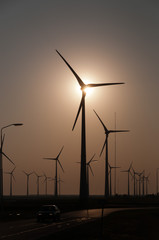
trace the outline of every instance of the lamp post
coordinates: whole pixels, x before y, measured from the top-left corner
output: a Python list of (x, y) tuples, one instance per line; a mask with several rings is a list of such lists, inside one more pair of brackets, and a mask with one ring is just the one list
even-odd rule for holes
[(14, 164), (10, 158), (3, 152), (3, 148), (5, 133), (3, 136), (3, 131), (4, 129), (9, 127), (12, 126), (21, 126), (24, 124), (20, 123), (13, 123), (15, 124), (10, 124), (5, 126), (1, 128), (1, 135), (0, 142), (1, 140), (0, 145), (0, 196), (1, 208), (2, 208), (3, 192), (3, 169), (2, 156), (5, 156), (14, 166)]

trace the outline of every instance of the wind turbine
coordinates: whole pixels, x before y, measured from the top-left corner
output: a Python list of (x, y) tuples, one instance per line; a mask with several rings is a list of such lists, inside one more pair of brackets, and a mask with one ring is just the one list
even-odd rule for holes
[(156, 195), (158, 195), (158, 172), (159, 168), (157, 168), (156, 171)]
[(65, 182), (62, 180), (61, 179), (59, 174), (59, 181), (58, 179), (59, 189), (59, 196), (61, 193), (61, 182)]
[(144, 184), (145, 178), (145, 169), (143, 172), (142, 181), (143, 192), (142, 193), (144, 197), (145, 194), (145, 188)]
[(110, 190), (109, 188), (110, 192), (110, 197), (112, 194), (112, 192), (111, 181), (112, 183), (111, 178), (111, 173), (112, 169), (116, 169), (121, 167), (112, 166), (108, 163), (110, 170), (109, 174), (110, 178)]
[(138, 174), (134, 169), (132, 166), (133, 173), (134, 183), (134, 197), (136, 194), (136, 175), (138, 175)]
[(132, 167), (132, 162), (127, 170), (120, 171), (123, 172), (127, 172), (128, 174), (128, 197), (130, 194), (130, 190), (129, 181), (129, 177), (130, 171)]
[(13, 178), (15, 182), (15, 178), (13, 173), (16, 167), (15, 166), (11, 172), (5, 172), (5, 173), (10, 175), (10, 196), (12, 196), (12, 180)]
[(24, 171), (22, 172), (26, 175), (27, 179), (27, 198), (29, 194), (29, 178), (32, 173), (33, 175), (33, 172), (29, 173), (28, 173)]
[(64, 147), (65, 146), (63, 146), (56, 158), (43, 158), (47, 160), (52, 160), (56, 161), (55, 164), (55, 194), (56, 198), (58, 194), (57, 183), (58, 179), (57, 178), (57, 162), (59, 164), (63, 172), (64, 172), (64, 170), (59, 160), (59, 157)]
[(138, 173), (139, 179), (139, 197), (141, 194), (141, 179), (143, 172), (143, 171), (140, 173)]
[(39, 195), (39, 179), (44, 175), (39, 175), (34, 171), (35, 176), (36, 174), (37, 180), (37, 195)]
[(94, 177), (93, 169), (92, 171), (91, 163), (96, 161), (98, 160), (93, 159), (95, 155), (95, 153), (90, 160), (88, 160), (90, 161), (86, 163), (87, 169), (86, 168), (86, 173), (87, 179), (86, 177), (87, 181), (87, 193), (89, 197), (89, 168), (91, 172)]
[(149, 172), (148, 176), (145, 176), (146, 184), (146, 195), (148, 195), (148, 186), (150, 173)]
[(43, 184), (45, 181), (45, 195), (47, 195), (47, 181), (51, 179), (51, 177), (47, 177), (45, 173), (44, 173), (43, 177), (44, 175), (44, 180)]
[(94, 111), (95, 113), (102, 125), (104, 129), (105, 133), (105, 139), (104, 144), (101, 151), (100, 156), (101, 156), (105, 146), (106, 146), (105, 161), (105, 197), (108, 197), (109, 195), (109, 186), (108, 171), (108, 137), (110, 133), (128, 132), (130, 131), (128, 130), (108, 130), (107, 128), (99, 116), (96, 112), (94, 109)]
[(81, 162), (80, 181), (80, 198), (82, 199), (86, 199), (88, 195), (87, 194), (87, 188), (86, 169), (86, 133), (85, 114), (85, 103), (86, 91), (85, 93), (86, 88), (113, 85), (124, 84), (122, 83), (107, 83), (89, 84), (85, 84), (73, 69), (61, 54), (56, 50), (56, 51), (66, 64), (73, 74), (77, 80), (79, 85), (80, 85), (82, 93), (82, 97), (77, 114), (75, 120), (72, 130), (74, 130), (74, 129), (80, 113), (81, 110), (82, 112), (82, 119), (81, 138)]

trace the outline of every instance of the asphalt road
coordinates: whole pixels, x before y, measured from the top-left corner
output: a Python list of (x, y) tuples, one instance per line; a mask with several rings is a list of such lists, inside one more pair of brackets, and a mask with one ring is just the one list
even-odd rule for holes
[[(79, 225), (91, 221), (98, 219), (96, 218), (101, 218), (102, 214), (102, 209), (95, 209), (93, 210), (84, 210), (65, 213), (61, 214), (61, 218), (60, 221), (56, 222), (49, 222), (39, 223), (35, 220), (37, 219), (22, 220), (7, 222), (0, 222), (0, 239), (9, 240), (35, 240), (46, 236), (56, 232), (59, 231)], [(124, 208), (108, 208), (110, 209), (104, 209), (103, 214), (105, 216), (106, 216), (111, 213), (116, 211), (127, 210)]]

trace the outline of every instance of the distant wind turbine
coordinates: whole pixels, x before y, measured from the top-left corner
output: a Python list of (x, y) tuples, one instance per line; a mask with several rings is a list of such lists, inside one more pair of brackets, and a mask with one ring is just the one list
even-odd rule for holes
[(90, 160), (86, 163), (87, 169), (86, 169), (87, 183), (87, 193), (89, 197), (89, 168), (91, 172), (94, 177), (93, 169), (92, 171), (91, 163), (96, 161), (98, 160), (93, 159), (95, 155), (95, 153)]
[(129, 184), (130, 186), (129, 180), (129, 176), (132, 166), (132, 162), (127, 170), (120, 171), (123, 172), (127, 172), (128, 174), (128, 197), (130, 194), (130, 188)]
[(132, 166), (133, 173), (134, 185), (134, 197), (136, 194), (136, 175), (138, 175), (138, 174), (134, 169)]
[(37, 195), (39, 195), (39, 180), (42, 176), (43, 178), (43, 175), (39, 175), (34, 171), (35, 176), (36, 174), (37, 182), (36, 180), (37, 186)]
[(64, 170), (59, 160), (60, 155), (64, 147), (65, 146), (63, 146), (58, 155), (56, 156), (58, 157), (52, 158), (43, 158), (47, 160), (52, 160), (56, 161), (55, 164), (55, 194), (56, 198), (58, 194), (57, 181), (58, 183), (57, 174), (57, 162), (59, 164), (63, 172), (64, 172)]
[(80, 198), (82, 199), (86, 199), (88, 195), (87, 194), (87, 188), (86, 169), (86, 133), (85, 114), (85, 103), (86, 91), (85, 93), (86, 88), (94, 87), (98, 87), (105, 86), (114, 85), (123, 84), (123, 82), (117, 83), (107, 83), (89, 84), (85, 84), (73, 69), (60, 53), (56, 50), (56, 51), (66, 64), (73, 74), (77, 80), (79, 85), (80, 85), (82, 93), (82, 97), (77, 114), (75, 120), (72, 130), (74, 130), (75, 126), (79, 116), (81, 109), (82, 111), (82, 120), (81, 139), (81, 162), (80, 181)]
[(13, 174), (16, 167), (15, 166), (11, 172), (5, 172), (5, 173), (10, 175), (10, 196), (12, 196), (12, 180), (16, 181), (15, 180), (14, 174)]
[(58, 179), (59, 189), (59, 197), (61, 194), (61, 183), (65, 181), (61, 180), (60, 175), (59, 176), (59, 181)]
[(101, 151), (100, 156), (101, 156), (105, 146), (106, 146), (105, 161), (105, 197), (108, 197), (109, 195), (109, 186), (108, 171), (108, 137), (110, 133), (129, 132), (129, 130), (108, 130), (103, 122), (99, 116), (96, 112), (94, 109), (94, 111), (95, 113), (102, 125), (104, 129), (105, 133), (105, 139), (104, 144)]
[(53, 179), (51, 177), (47, 177), (45, 173), (44, 173), (43, 177), (44, 175), (44, 182), (42, 183), (45, 183), (45, 195), (47, 195), (47, 186), (48, 180)]
[(139, 173), (138, 172), (139, 179), (138, 183), (139, 181), (139, 197), (141, 194), (141, 180), (143, 172), (143, 171)]
[(148, 186), (150, 173), (149, 172), (148, 176), (145, 176), (146, 184), (146, 195), (148, 195)]
[(29, 178), (32, 173), (33, 175), (33, 172), (29, 173), (28, 173), (24, 171), (22, 172), (26, 175), (27, 179), (27, 196), (29, 196)]
[(110, 190), (109, 188), (110, 192), (110, 197), (112, 194), (112, 187), (111, 184), (112, 186), (111, 181), (112, 183), (111, 178), (111, 173), (112, 169), (116, 169), (121, 167), (113, 166), (112, 166), (108, 163), (110, 171), (109, 170), (110, 182)]

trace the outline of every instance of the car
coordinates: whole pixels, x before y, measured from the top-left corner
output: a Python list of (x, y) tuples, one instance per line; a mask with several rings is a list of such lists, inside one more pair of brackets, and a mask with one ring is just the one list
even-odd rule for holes
[(56, 221), (54, 220), (60, 220), (60, 212), (59, 208), (55, 205), (43, 205), (40, 209), (37, 214), (37, 220), (38, 222), (48, 220)]

